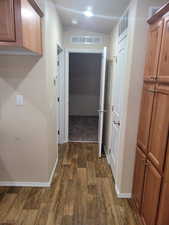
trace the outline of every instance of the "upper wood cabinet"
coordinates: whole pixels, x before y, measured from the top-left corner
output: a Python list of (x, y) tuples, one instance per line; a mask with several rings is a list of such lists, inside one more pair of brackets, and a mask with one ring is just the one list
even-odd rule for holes
[(162, 172), (163, 170), (164, 161), (165, 157), (167, 141), (168, 136), (169, 120), (169, 86), (165, 85), (158, 85), (155, 96), (153, 109), (152, 122), (150, 134), (150, 140), (148, 152), (148, 156), (149, 158), (159, 171)]
[(147, 51), (145, 68), (144, 77), (145, 80), (156, 80), (158, 67), (159, 57), (161, 44), (163, 27), (163, 19), (162, 19), (154, 24), (150, 25), (148, 41), (148, 47)]
[(16, 36), (15, 35), (15, 18), (14, 5), (14, 1), (12, 0), (1, 0), (0, 3), (0, 41), (15, 41)]
[(161, 176), (151, 163), (148, 160), (146, 168), (145, 179), (142, 204), (141, 215), (143, 222), (146, 225), (155, 225), (156, 218), (158, 206), (159, 198), (160, 194), (161, 180), (162, 179)]
[(141, 206), (143, 189), (144, 179), (145, 169), (146, 157), (142, 151), (138, 148), (137, 149), (136, 153), (135, 170), (134, 175), (133, 192), (133, 198), (136, 206), (138, 210), (139, 210)]
[(160, 59), (158, 71), (158, 81), (164, 82), (168, 82), (169, 84), (169, 15), (168, 15), (164, 17), (164, 27), (162, 41), (161, 51), (160, 55)]
[(150, 129), (152, 114), (152, 110), (153, 106), (154, 96), (155, 84), (149, 83), (145, 83), (143, 89), (142, 99), (140, 117), (139, 128), (138, 133), (138, 137), (137, 141), (138, 145), (145, 153), (146, 154), (148, 150), (148, 144)]
[(41, 17), (44, 15), (34, 0), (0, 0), (0, 53), (5, 51), (9, 51), (30, 52), (41, 55), (42, 53), (42, 40), (41, 21)]

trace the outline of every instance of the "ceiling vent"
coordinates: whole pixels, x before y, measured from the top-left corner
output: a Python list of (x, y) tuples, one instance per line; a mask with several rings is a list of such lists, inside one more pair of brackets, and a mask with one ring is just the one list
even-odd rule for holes
[(129, 13), (128, 11), (121, 17), (119, 27), (119, 36), (125, 32), (128, 28)]
[(71, 43), (76, 44), (92, 45), (102, 44), (102, 41), (103, 43), (102, 37), (98, 36), (72, 36), (71, 39)]
[(151, 17), (161, 8), (159, 7), (150, 7), (149, 10), (149, 17)]

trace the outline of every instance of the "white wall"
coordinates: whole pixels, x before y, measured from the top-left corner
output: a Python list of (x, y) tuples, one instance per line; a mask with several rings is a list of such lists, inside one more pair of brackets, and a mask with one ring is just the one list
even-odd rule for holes
[(69, 114), (71, 115), (88, 116), (97, 116), (98, 114), (97, 109), (98, 111), (99, 106), (100, 84), (101, 62), (101, 54), (77, 53), (71, 53), (69, 57)]
[[(43, 32), (43, 47), (44, 51), (42, 57), (30, 56), (19, 56), (13, 55), (9, 56), (0, 56), (0, 88), (1, 92), (0, 97), (0, 182), (48, 182), (51, 174), (51, 171), (57, 158), (56, 119), (56, 88), (53, 84), (53, 79), (56, 74), (56, 43), (62, 41), (62, 30), (60, 21), (56, 11), (54, 3), (51, 1), (38, 0), (43, 10), (45, 15), (42, 22)], [(16, 95), (21, 93), (24, 97), (24, 105), (20, 107), (16, 106)]]

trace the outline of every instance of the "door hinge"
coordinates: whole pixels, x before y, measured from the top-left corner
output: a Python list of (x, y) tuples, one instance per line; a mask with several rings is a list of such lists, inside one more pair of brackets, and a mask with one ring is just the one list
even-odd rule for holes
[(113, 60), (116, 64), (117, 62), (117, 56), (113, 56)]
[(60, 97), (57, 98), (58, 102), (60, 102)]
[(58, 130), (58, 135), (60, 135), (60, 130)]

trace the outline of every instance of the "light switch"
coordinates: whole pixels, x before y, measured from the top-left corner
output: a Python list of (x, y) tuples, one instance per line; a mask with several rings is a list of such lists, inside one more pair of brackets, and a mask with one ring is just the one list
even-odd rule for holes
[(23, 95), (16, 95), (16, 105), (19, 106), (23, 106)]

